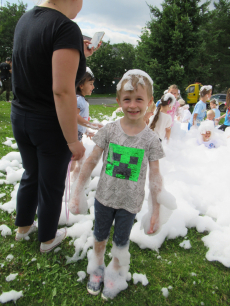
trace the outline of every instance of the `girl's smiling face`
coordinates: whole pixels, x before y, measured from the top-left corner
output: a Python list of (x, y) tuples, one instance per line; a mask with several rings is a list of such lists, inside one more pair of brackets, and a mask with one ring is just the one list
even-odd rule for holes
[(209, 141), (211, 136), (211, 132), (210, 131), (206, 131), (206, 133), (205, 134), (201, 134), (202, 136), (202, 138), (204, 142), (208, 142)]
[(171, 89), (167, 92), (170, 93), (173, 95), (174, 95), (174, 96), (177, 100), (178, 96), (178, 90), (174, 88)]
[(216, 108), (216, 104), (211, 102), (210, 103), (210, 107), (211, 109)]
[(145, 114), (148, 107), (151, 103), (153, 99), (149, 100), (147, 92), (146, 87), (144, 87), (139, 84), (133, 91), (125, 91), (123, 88), (121, 91), (119, 100), (117, 97), (117, 101), (119, 105), (120, 106), (121, 106), (125, 116), (127, 118), (130, 120), (137, 120), (143, 117)]
[(85, 81), (85, 83), (81, 85), (80, 86), (81, 91), (83, 96), (90, 95), (91, 95), (94, 88), (94, 81)]

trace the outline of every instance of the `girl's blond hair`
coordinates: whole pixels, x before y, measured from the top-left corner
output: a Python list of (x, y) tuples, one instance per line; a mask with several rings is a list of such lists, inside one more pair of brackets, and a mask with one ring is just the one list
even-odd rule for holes
[(172, 89), (174, 89), (179, 90), (178, 86), (174, 84), (172, 85), (170, 85), (168, 89), (168, 91)]
[(149, 107), (148, 106), (147, 112), (154, 112), (156, 108), (156, 103), (155, 105), (154, 100)]
[[(153, 90), (152, 86), (147, 78), (143, 76), (143, 78), (145, 85), (143, 85), (140, 81), (140, 77), (135, 75), (130, 75), (132, 86), (135, 88), (137, 88), (138, 84), (140, 85), (147, 90), (147, 95), (149, 99), (151, 99), (153, 95)], [(121, 88), (118, 90), (117, 91), (117, 96), (118, 100), (120, 100), (120, 96), (122, 89), (123, 91), (124, 85), (130, 80), (124, 79), (121, 84)]]
[(212, 114), (215, 118), (215, 112), (212, 110), (208, 110), (207, 113), (207, 115)]

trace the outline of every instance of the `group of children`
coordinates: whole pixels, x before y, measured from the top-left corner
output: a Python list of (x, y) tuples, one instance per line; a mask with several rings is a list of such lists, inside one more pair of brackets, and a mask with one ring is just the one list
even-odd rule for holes
[(212, 88), (211, 84), (206, 86), (202, 86), (200, 90), (200, 100), (195, 106), (190, 120), (188, 126), (188, 131), (193, 126), (197, 126), (201, 136), (198, 140), (198, 144), (203, 144), (209, 148), (214, 148), (217, 146), (216, 142), (214, 138), (215, 128), (218, 126), (220, 119), (225, 117), (225, 123), (219, 127), (219, 130), (225, 131), (226, 128), (230, 126), (230, 89), (228, 89), (226, 99), (226, 113), (220, 117), (220, 112), (218, 108), (218, 103), (215, 99), (210, 101), (210, 107), (211, 109), (207, 111), (207, 117), (205, 121), (204, 120), (206, 113), (206, 103), (210, 98), (212, 94)]
[[(153, 100), (153, 81), (147, 73), (137, 69), (126, 72), (117, 86), (117, 101), (124, 114), (122, 118), (105, 125), (89, 123), (88, 104), (85, 99), (85, 95), (90, 95), (92, 91), (94, 78), (92, 72), (88, 70), (84, 78), (77, 87), (77, 100), (79, 111), (79, 115), (83, 117), (83, 121), (79, 116), (79, 140), (85, 132), (96, 144), (91, 154), (84, 162), (78, 162), (78, 167), (72, 166), (77, 181), (69, 202), (69, 209), (74, 214), (86, 213), (88, 209), (85, 193), (85, 186), (103, 153), (103, 164), (96, 192), (94, 205), (95, 211), (94, 239), (93, 250), (89, 255), (87, 271), (90, 276), (87, 285), (88, 292), (93, 295), (98, 295), (101, 291), (103, 285), (102, 298), (106, 300), (114, 298), (119, 292), (126, 289), (128, 285), (126, 280), (130, 262), (129, 243), (129, 237), (136, 214), (141, 210), (145, 192), (145, 184), (147, 168), (149, 169), (150, 206), (149, 210), (150, 220), (149, 227), (146, 233), (151, 236), (159, 229), (159, 212), (160, 204), (158, 200), (163, 189), (159, 166), (159, 159), (165, 157), (161, 142), (164, 138), (169, 139), (175, 115), (180, 122), (188, 121), (189, 117), (188, 108), (183, 100), (179, 99), (179, 88), (175, 85), (170, 86), (155, 107)], [(189, 121), (189, 128), (194, 125), (199, 125), (205, 116), (206, 102), (211, 96), (211, 87), (203, 86), (200, 93), (201, 99), (197, 104)], [(112, 251), (112, 259), (110, 263), (106, 268), (104, 261), (104, 255), (111, 228), (115, 220)], [(211, 146), (210, 139), (214, 124), (210, 121), (200, 128), (201, 135), (206, 135), (200, 140)], [(99, 129), (94, 136), (87, 128)], [(215, 111), (216, 102), (212, 102), (211, 108)], [(217, 117), (217, 121), (222, 117)]]

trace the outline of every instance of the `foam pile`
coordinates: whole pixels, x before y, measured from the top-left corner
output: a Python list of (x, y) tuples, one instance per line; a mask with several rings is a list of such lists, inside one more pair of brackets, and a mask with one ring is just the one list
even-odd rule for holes
[[(170, 202), (173, 206), (168, 216), (167, 205), (162, 205), (161, 210), (162, 225), (160, 231), (155, 235), (151, 236), (147, 236), (141, 228), (141, 218), (148, 213), (148, 180), (145, 188), (146, 192), (142, 210), (136, 217), (136, 222), (133, 227), (131, 234), (131, 240), (140, 246), (140, 248), (147, 248), (158, 251), (165, 239), (173, 239), (186, 236), (189, 228), (195, 227), (199, 233), (206, 231), (210, 233), (202, 239), (207, 249), (206, 258), (210, 261), (217, 260), (227, 267), (230, 267), (230, 208), (229, 203), (230, 193), (228, 184), (230, 163), (229, 157), (230, 153), (230, 139), (224, 136), (228, 133), (221, 132), (218, 136), (222, 140), (222, 144), (217, 148), (210, 150), (202, 146), (197, 145), (198, 130), (194, 130), (186, 131), (187, 124), (175, 122), (172, 131), (169, 143), (163, 141), (163, 145), (166, 157), (160, 160), (160, 170), (164, 180), (164, 188), (168, 191), (162, 194), (161, 202), (166, 204)], [(80, 215), (74, 216), (70, 213), (67, 235), (73, 238), (73, 245), (75, 249), (73, 256), (67, 258), (67, 262), (72, 262), (77, 261), (85, 257), (89, 248), (92, 248), (93, 238), (92, 232), (94, 217), (94, 197), (102, 165), (102, 161), (100, 161), (92, 174), (92, 179), (86, 190), (86, 199), (88, 204), (89, 212), (87, 215)], [(11, 195), (12, 199), (7, 203), (0, 205), (0, 209), (7, 211), (11, 213), (15, 208), (19, 177), (17, 172), (22, 169), (20, 154), (16, 152), (11, 152), (0, 160), (0, 171), (7, 172), (7, 177), (6, 181), (10, 180), (16, 186)], [(84, 136), (83, 141), (86, 151), (86, 156), (88, 156), (94, 147), (93, 141)], [(63, 201), (63, 207), (59, 223), (62, 225), (66, 225), (65, 204)], [(185, 242), (185, 246), (188, 246), (189, 242)], [(103, 123), (109, 122), (104, 120)]]

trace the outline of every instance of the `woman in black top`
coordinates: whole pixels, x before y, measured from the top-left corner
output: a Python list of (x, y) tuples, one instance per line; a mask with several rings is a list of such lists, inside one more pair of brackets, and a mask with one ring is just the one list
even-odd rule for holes
[(36, 6), (22, 16), (17, 25), (15, 31), (13, 53), (13, 72), (12, 77), (14, 98), (12, 102), (12, 108), (11, 117), (14, 135), (18, 145), (25, 171), (22, 177), (17, 197), (17, 214), (15, 224), (19, 227), (15, 239), (19, 241), (37, 229), (34, 220), (36, 210), (38, 217), (38, 237), (41, 244), (40, 248), (41, 252), (49, 252), (66, 237), (66, 229), (57, 230), (60, 215), (65, 184), (65, 180), (68, 164), (72, 155), (72, 160), (78, 160), (83, 156), (85, 149), (78, 139), (77, 116), (77, 107), (75, 89), (75, 83), (79, 81), (85, 72), (86, 66), (85, 56), (90, 56), (94, 52), (87, 49), (89, 42), (83, 42), (82, 34), (77, 24), (70, 20), (76, 17), (82, 7), (82, 0), (55, 0), (45, 2), (40, 6)]

